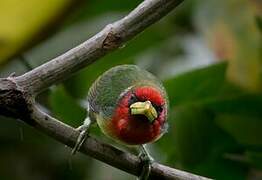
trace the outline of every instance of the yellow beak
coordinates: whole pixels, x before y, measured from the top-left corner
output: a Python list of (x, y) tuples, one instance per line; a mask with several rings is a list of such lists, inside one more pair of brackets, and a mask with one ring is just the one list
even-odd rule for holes
[(157, 112), (153, 106), (150, 101), (147, 101), (143, 102), (137, 102), (130, 105), (131, 114), (134, 115), (144, 115), (148, 118), (150, 122), (152, 122), (156, 119), (158, 115)]

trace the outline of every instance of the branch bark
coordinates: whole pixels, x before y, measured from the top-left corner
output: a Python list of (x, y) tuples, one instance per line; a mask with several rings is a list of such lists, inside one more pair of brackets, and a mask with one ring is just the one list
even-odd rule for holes
[[(121, 151), (96, 139), (92, 137), (88, 137), (82, 146), (80, 150), (81, 152), (90, 156), (106, 163), (117, 168), (137, 176), (141, 174), (142, 163), (138, 157), (129, 153)], [(35, 106), (31, 107), (31, 119), (34, 123), (33, 126), (46, 134), (67, 145), (70, 147), (74, 147), (77, 138), (79, 134), (75, 129), (59, 121), (45, 113)], [(157, 163), (153, 163), (151, 172), (150, 179), (169, 179), (186, 180), (190, 179), (195, 180), (209, 180), (207, 178), (192, 174), (165, 166)]]
[[(11, 76), (7, 78), (0, 79), (0, 115), (19, 118), (28, 124), (66, 145), (73, 147), (79, 134), (75, 129), (42, 112), (36, 105), (34, 98), (38, 93), (52, 85), (59, 82), (68, 77), (73, 73), (88, 65), (111, 51), (116, 49), (145, 29), (145, 28), (154, 23), (164, 16), (184, 0), (145, 0), (127, 16), (116, 22), (105, 27), (102, 31), (83, 43), (60, 56), (20, 76), (16, 77)], [(129, 153), (121, 151), (109, 145), (105, 144), (94, 138), (89, 136), (81, 148), (80, 151), (95, 158), (134, 175), (139, 175), (141, 170), (142, 165), (139, 158)], [(168, 167), (157, 163), (153, 163), (152, 170), (150, 176), (153, 179), (177, 179), (181, 180), (192, 179), (208, 179), (206, 178)]]

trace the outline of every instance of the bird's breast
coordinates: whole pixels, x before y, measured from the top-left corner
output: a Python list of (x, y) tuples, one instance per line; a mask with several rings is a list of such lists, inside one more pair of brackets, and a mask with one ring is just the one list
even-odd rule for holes
[(123, 144), (130, 145), (135, 145), (144, 144), (155, 141), (156, 140), (161, 137), (162, 133), (160, 121), (156, 120), (152, 123), (149, 123), (145, 116), (141, 115), (132, 116), (134, 115), (124, 116), (129, 113), (129, 109), (127, 108), (117, 108), (116, 111), (111, 119), (106, 119), (99, 115), (97, 115), (97, 122), (100, 128), (103, 132), (105, 134), (109, 137)]

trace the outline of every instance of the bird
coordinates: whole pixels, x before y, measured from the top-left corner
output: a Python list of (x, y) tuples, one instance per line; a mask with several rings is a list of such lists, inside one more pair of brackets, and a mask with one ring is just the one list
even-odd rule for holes
[(118, 143), (125, 145), (129, 147), (135, 146), (140, 148), (140, 157), (144, 165), (141, 173), (138, 179), (148, 179), (150, 173), (153, 160), (145, 146), (146, 144), (155, 142), (167, 132), (168, 124), (167, 120), (168, 110), (168, 97), (165, 89), (162, 83), (151, 73), (135, 65), (119, 65), (111, 68), (98, 77), (89, 89), (87, 97), (87, 116), (83, 124), (76, 129), (81, 132), (72, 151), (72, 154), (79, 150), (89, 132), (89, 129), (92, 124), (97, 124), (103, 133), (104, 134)]

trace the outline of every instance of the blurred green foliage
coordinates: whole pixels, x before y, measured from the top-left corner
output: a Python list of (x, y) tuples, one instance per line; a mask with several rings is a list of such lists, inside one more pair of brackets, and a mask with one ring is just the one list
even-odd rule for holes
[[(262, 86), (261, 71), (262, 62), (261, 55), (262, 40), (261, 33), (259, 30), (259, 24), (255, 22), (257, 21), (261, 15), (261, 2), (257, 1), (237, 0), (220, 1), (212, 0), (207, 0), (197, 5), (196, 21), (196, 25), (201, 32), (203, 33), (212, 48), (218, 57), (223, 59), (227, 59), (229, 63), (227, 74), (228, 79), (249, 90), (259, 92)], [(260, 9), (260, 16), (258, 12)]]
[[(153, 157), (162, 163), (181, 169), (217, 179), (262, 179), (262, 116), (261, 71), (262, 67), (261, 14), (262, 5), (260, 1), (234, 0), (225, 1), (203, 0), (186, 1), (173, 12), (162, 20), (146, 30), (119, 50), (105, 57), (77, 73), (61, 84), (51, 88), (38, 97), (38, 102), (52, 115), (62, 121), (75, 127), (79, 126), (85, 117), (86, 112), (83, 106), (89, 87), (96, 78), (110, 67), (120, 64), (134, 63), (150, 71), (162, 79), (168, 93), (170, 102), (169, 123), (169, 132), (158, 141), (150, 146)], [(0, 132), (0, 160), (0, 179), (130, 179), (134, 177), (81, 154), (70, 158), (70, 149), (18, 121), (1, 117), (2, 124)], [(27, 59), (33, 66), (37, 66), (80, 43), (101, 29), (107, 24), (122, 17), (137, 5), (141, 1), (131, 1), (109, 0), (97, 1), (82, 1), (82, 6), (67, 14), (60, 19), (65, 22), (60, 27), (60, 31), (45, 41), (38, 41), (38, 45), (23, 53)], [(19, 59), (15, 59), (1, 68), (0, 76), (6, 76), (12, 72), (22, 73), (28, 70)], [(91, 129), (91, 134), (109, 143), (114, 143), (102, 135), (98, 128)]]
[(47, 0), (43, 1), (27, 0), (23, 1), (15, 0), (2, 0), (0, 3), (0, 20), (1, 24), (0, 29), (0, 64), (18, 54), (26, 48), (28, 48), (36, 44), (38, 41), (43, 39), (51, 33), (55, 28), (57, 24), (61, 21), (60, 16), (66, 16), (68, 10), (80, 3), (80, 0), (73, 1), (71, 0)]
[(226, 64), (219, 64), (202, 69), (190, 72), (166, 81), (166, 86), (170, 96), (172, 113), (170, 116), (172, 136), (166, 137), (165, 144), (160, 145), (164, 152), (166, 142), (169, 144), (173, 143), (172, 149), (173, 155), (168, 158), (168, 161), (172, 162), (188, 170), (208, 176), (219, 179), (245, 179), (250, 169), (249, 164), (262, 164), (262, 162), (250, 158), (246, 153), (249, 151), (261, 152), (261, 142), (262, 132), (261, 134), (262, 101), (261, 94), (252, 94), (236, 87), (229, 82), (225, 77), (226, 69)]

